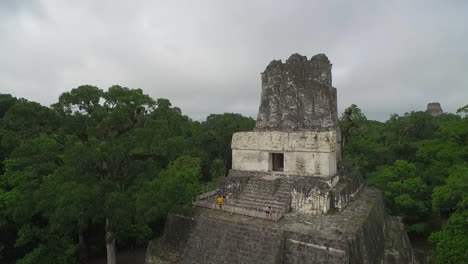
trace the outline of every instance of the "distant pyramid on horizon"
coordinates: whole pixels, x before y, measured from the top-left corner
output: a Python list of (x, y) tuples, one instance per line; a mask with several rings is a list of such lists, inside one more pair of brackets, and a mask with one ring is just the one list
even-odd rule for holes
[(432, 103), (428, 103), (427, 107), (426, 112), (433, 116), (439, 116), (444, 113), (441, 107), (439, 102), (430, 102)]

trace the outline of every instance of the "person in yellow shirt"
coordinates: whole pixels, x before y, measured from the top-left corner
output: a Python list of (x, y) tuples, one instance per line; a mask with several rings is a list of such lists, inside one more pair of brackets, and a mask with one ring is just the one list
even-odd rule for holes
[(218, 203), (220, 210), (222, 207), (223, 203), (223, 199), (222, 195), (218, 195), (217, 199), (217, 203)]

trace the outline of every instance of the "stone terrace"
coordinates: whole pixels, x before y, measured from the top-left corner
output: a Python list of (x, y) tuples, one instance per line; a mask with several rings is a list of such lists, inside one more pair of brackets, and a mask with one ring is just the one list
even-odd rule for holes
[[(216, 197), (217, 191), (206, 194), (202, 194), (193, 204), (197, 206), (213, 209), (220, 210), (243, 215), (261, 218), (268, 220), (278, 221), (283, 216), (290, 211), (290, 204), (292, 185), (291, 181), (288, 179), (269, 174), (255, 177), (249, 177), (248, 181), (243, 187), (240, 193), (236, 196), (228, 194), (221, 209), (216, 205)], [(272, 208), (272, 212), (270, 215), (266, 215), (264, 207), (268, 206)]]
[(365, 187), (358, 195), (360, 199), (352, 200), (343, 211), (334, 211), (327, 215), (299, 215), (295, 213), (289, 213), (277, 222), (267, 221), (263, 219), (203, 208), (195, 207), (192, 216), (173, 216), (167, 226), (188, 226), (191, 230), (179, 230), (180, 236), (169, 230), (172, 235), (164, 235), (167, 240), (177, 240), (181, 263), (321, 263), (380, 263), (388, 258), (399, 260), (391, 263), (411, 263), (412, 259), (411, 250), (403, 250), (395, 251), (392, 247), (396, 245), (405, 248), (410, 248), (408, 240), (404, 240), (398, 235), (395, 243), (387, 240), (388, 232), (395, 232), (390, 228), (395, 225), (401, 225), (397, 219), (386, 217), (382, 197), (379, 191)]

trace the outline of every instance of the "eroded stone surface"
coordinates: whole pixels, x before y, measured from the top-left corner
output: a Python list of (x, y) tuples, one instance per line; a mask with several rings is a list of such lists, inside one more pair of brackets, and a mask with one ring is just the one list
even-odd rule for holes
[(325, 54), (321, 54), (315, 55), (309, 60), (304, 56), (297, 54), (293, 54), (285, 63), (275, 60), (270, 63), (262, 74), (262, 91), (261, 102), (257, 119), (256, 126), (256, 131), (297, 131), (302, 130), (323, 131), (338, 130), (337, 113), (337, 96), (336, 89), (332, 87), (332, 82), (331, 71), (332, 65)]
[[(356, 264), (366, 263), (370, 264), (379, 263), (389, 264), (394, 263), (412, 263), (413, 259), (411, 250), (407, 240), (401, 240), (404, 235), (404, 230), (400, 222), (388, 217), (385, 212), (381, 192), (366, 187), (360, 193), (358, 198), (351, 202), (344, 210), (326, 215), (305, 215), (293, 213), (276, 222), (213, 210), (197, 208), (190, 214), (180, 215), (172, 215), (167, 222), (172, 226), (180, 225), (190, 227), (190, 230), (179, 231), (182, 235), (176, 237), (183, 241), (174, 245), (180, 245), (178, 252), (183, 258), (176, 263), (282, 263), (288, 264), (311, 263), (339, 263)], [(165, 232), (177, 232), (177, 230), (169, 229)]]
[(433, 103), (429, 103), (427, 106), (426, 112), (432, 115), (433, 116), (438, 116), (444, 113), (441, 107), (440, 103), (436, 102), (431, 102)]
[(152, 240), (148, 243), (147, 251), (145, 260), (145, 264), (177, 264), (181, 262), (182, 257), (180, 252), (176, 248), (176, 250), (166, 247), (164, 243), (161, 239), (157, 238)]
[(336, 131), (318, 132), (309, 131), (295, 132), (271, 131), (265, 132), (238, 132), (233, 135), (231, 147), (233, 149), (255, 150), (278, 151), (292, 151), (327, 152), (336, 151), (337, 147), (337, 135)]

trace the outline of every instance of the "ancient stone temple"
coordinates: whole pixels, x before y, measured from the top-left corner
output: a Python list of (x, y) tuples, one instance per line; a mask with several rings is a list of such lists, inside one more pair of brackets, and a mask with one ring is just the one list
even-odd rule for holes
[(433, 103), (428, 103), (427, 107), (426, 112), (432, 115), (433, 116), (438, 116), (442, 114), (443, 114), (443, 112), (440, 103), (436, 102), (431, 102)]
[[(218, 189), (199, 195), (194, 203), (194, 209), (184, 214), (170, 214), (162, 240), (151, 243), (148, 249), (147, 263), (342, 263), (413, 263), (413, 253), (401, 221), (386, 214), (381, 193), (376, 190), (363, 186), (362, 179), (357, 171), (341, 162), (341, 138), (338, 124), (337, 103), (337, 90), (332, 86), (331, 63), (324, 54), (315, 55), (309, 60), (304, 56), (295, 53), (285, 62), (273, 60), (262, 74), (262, 96), (255, 131), (235, 133), (232, 140), (232, 168)], [(221, 194), (224, 198), (222, 206), (217, 205), (216, 199)]]

